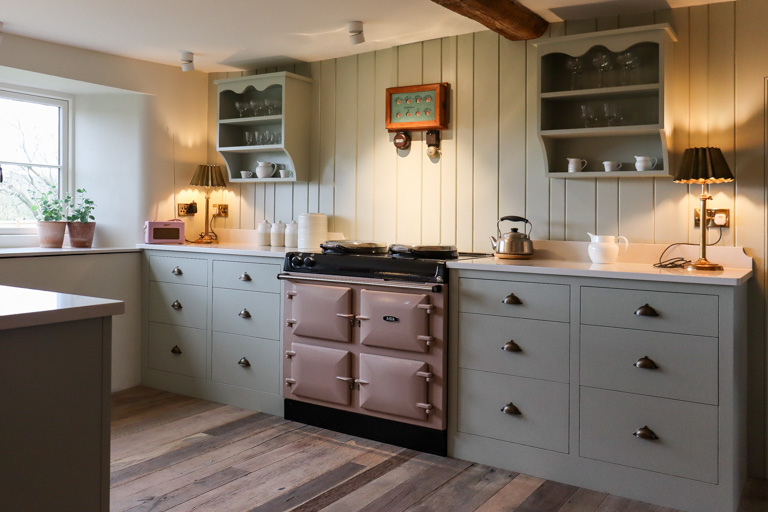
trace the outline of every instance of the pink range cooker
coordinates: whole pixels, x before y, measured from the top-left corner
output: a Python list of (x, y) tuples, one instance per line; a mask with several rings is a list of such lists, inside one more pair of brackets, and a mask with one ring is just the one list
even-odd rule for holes
[(447, 449), (446, 416), (447, 271), (445, 260), (459, 257), (454, 246), (388, 246), (381, 242), (344, 242), (322, 243), (323, 253), (287, 253), (280, 279), (284, 280), (284, 378), (285, 418), (422, 451), (444, 455)]

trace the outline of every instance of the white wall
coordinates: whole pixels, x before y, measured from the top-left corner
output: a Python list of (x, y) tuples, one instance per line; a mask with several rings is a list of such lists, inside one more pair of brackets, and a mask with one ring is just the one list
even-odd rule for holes
[[(699, 240), (691, 216), (701, 189), (672, 183), (669, 179), (614, 179), (550, 180), (545, 177), (535, 118), (526, 104), (535, 103), (535, 55), (529, 43), (508, 41), (489, 31), (413, 44), (310, 64), (313, 87), (313, 128), (311, 182), (292, 184), (239, 184), (214, 194), (214, 201), (230, 203), (230, 219), (217, 221), (221, 227), (252, 229), (262, 218), (285, 221), (306, 210), (332, 215), (330, 229), (357, 238), (388, 242), (456, 244), (463, 251), (491, 251), (487, 236), (494, 233), (496, 221), (502, 215), (524, 215), (534, 223), (533, 238), (560, 240), (587, 240), (586, 231), (627, 236), (631, 242), (668, 243)], [(749, 347), (749, 419), (750, 473), (764, 475), (766, 446), (766, 226), (764, 134), (768, 41), (765, 37), (768, 3), (763, 0), (740, 0), (736, 2), (553, 24), (546, 37), (666, 22), (674, 26), (680, 41), (674, 45), (675, 64), (671, 102), (675, 127), (673, 169), (686, 146), (720, 146), (738, 181), (712, 187), (714, 207), (731, 209), (733, 226), (724, 233), (722, 245), (742, 245), (755, 260), (757, 274), (750, 284)], [(411, 151), (396, 152), (384, 127), (385, 87), (441, 81), (451, 83), (451, 127), (443, 133), (440, 160), (427, 159), (422, 133), (414, 133)], [(215, 158), (215, 85), (209, 85), (209, 160)]]
[(0, 284), (120, 300), (125, 302), (125, 314), (113, 317), (112, 352), (112, 392), (136, 386), (140, 383), (140, 347), (141, 333), (140, 329), (141, 313), (140, 303), (141, 253), (128, 253), (10, 258), (0, 258)]

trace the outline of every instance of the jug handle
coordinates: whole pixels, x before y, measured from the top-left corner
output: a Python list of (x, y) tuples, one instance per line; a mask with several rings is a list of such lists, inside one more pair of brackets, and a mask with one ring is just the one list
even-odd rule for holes
[(623, 247), (620, 251), (620, 254), (627, 250), (628, 246), (628, 240), (626, 237), (619, 235), (616, 240), (623, 241)]

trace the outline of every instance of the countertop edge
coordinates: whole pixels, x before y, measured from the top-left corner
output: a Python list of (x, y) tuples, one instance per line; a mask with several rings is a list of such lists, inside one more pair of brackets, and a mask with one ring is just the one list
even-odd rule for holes
[(295, 248), (272, 248), (268, 246), (255, 246), (247, 244), (231, 243), (213, 244), (209, 245), (197, 244), (148, 244), (144, 243), (136, 245), (137, 250), (153, 250), (175, 252), (184, 252), (206, 254), (215, 254), (245, 256), (254, 256), (281, 259), (285, 257), (286, 252), (299, 251)]
[(49, 248), (31, 247), (20, 247), (18, 248), (0, 248), (0, 258), (28, 257), (47, 256), (61, 256), (78, 255), (101, 254), (128, 253), (132, 253), (141, 252), (141, 249), (137, 247), (97, 248), (85, 248), (81, 249), (75, 248), (57, 248), (53, 249)]

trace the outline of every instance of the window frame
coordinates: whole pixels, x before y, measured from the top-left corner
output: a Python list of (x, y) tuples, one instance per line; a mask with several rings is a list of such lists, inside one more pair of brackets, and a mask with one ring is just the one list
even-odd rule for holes
[[(37, 165), (39, 166), (59, 169), (59, 197), (63, 197), (70, 189), (71, 141), (73, 98), (54, 91), (50, 91), (12, 86), (8, 84), (0, 83), (0, 98), (23, 101), (51, 106), (60, 107), (59, 126), (59, 159), (60, 165)], [(37, 235), (36, 221), (29, 221), (21, 223), (8, 221), (0, 221), (0, 246), (14, 246), (23, 240), (19, 235)], [(12, 165), (21, 163), (0, 161), (0, 165)]]

